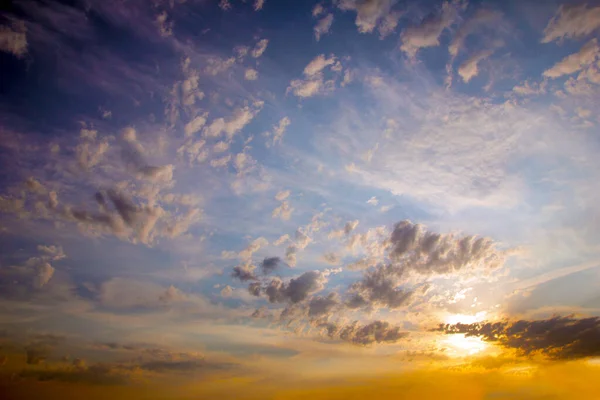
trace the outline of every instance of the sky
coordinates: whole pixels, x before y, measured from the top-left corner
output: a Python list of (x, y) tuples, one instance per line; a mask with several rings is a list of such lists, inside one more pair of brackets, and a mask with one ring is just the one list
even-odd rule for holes
[(6, 399), (134, 398), (149, 399), (363, 399), (599, 399), (600, 347), (600, 139), (600, 3), (594, 1), (206, 0), (13, 0), (0, 7), (0, 391)]

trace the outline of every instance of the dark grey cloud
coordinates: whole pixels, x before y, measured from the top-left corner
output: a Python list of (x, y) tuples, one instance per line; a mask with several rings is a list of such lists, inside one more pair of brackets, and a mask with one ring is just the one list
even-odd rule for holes
[(396, 326), (392, 326), (388, 321), (375, 321), (368, 324), (362, 325), (356, 320), (352, 323), (340, 326), (335, 324), (327, 324), (323, 326), (327, 331), (328, 336), (332, 338), (337, 338), (354, 344), (363, 345), (368, 345), (376, 343), (395, 343), (407, 337), (409, 333), (401, 331), (400, 327)]
[(309, 295), (317, 292), (323, 289), (327, 279), (323, 273), (318, 271), (308, 271), (296, 278), (292, 278), (287, 283), (279, 278), (274, 278), (262, 288), (270, 303), (282, 303), (286, 302), (293, 303), (298, 303), (307, 299)]
[(281, 258), (279, 257), (267, 257), (261, 262), (260, 266), (262, 271), (264, 275), (267, 275), (275, 271), (279, 267), (282, 262)]
[(237, 266), (233, 268), (231, 275), (233, 279), (238, 279), (243, 282), (251, 281), (255, 281), (258, 279), (254, 273), (255, 266), (248, 264), (243, 264)]
[(331, 314), (334, 309), (340, 305), (339, 296), (335, 293), (329, 293), (326, 297), (318, 296), (313, 297), (310, 301), (308, 307), (308, 317), (319, 317)]
[(552, 359), (574, 359), (600, 356), (600, 318), (596, 317), (578, 319), (570, 317), (556, 317), (544, 320), (536, 320), (530, 321), (526, 320), (476, 323), (470, 324), (441, 325), (435, 330), (448, 334), (464, 334), (468, 336), (479, 337), (484, 341), (496, 343), (504, 347), (517, 350), (521, 355), (528, 356), (540, 353)]

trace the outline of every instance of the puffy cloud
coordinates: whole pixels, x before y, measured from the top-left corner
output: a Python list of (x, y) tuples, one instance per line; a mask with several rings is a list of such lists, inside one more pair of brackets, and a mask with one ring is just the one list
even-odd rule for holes
[(324, 54), (320, 54), (310, 61), (308, 65), (304, 68), (303, 72), (305, 76), (314, 76), (318, 74), (326, 68), (326, 67), (334, 64), (337, 59), (333, 56), (327, 57), (326, 58)]
[(76, 159), (79, 167), (85, 170), (90, 170), (100, 162), (109, 149), (110, 145), (107, 139), (103, 139), (97, 143), (96, 138), (96, 131), (82, 129), (80, 136), (81, 142), (75, 147)]
[(390, 238), (389, 258), (396, 263), (400, 263), (409, 269), (421, 274), (442, 274), (455, 272), (465, 268), (474, 268), (479, 267), (491, 270), (500, 267), (504, 261), (504, 254), (498, 250), (491, 239), (471, 235), (459, 236), (452, 234), (443, 234), (427, 231), (422, 225), (414, 224), (409, 221), (403, 221), (396, 224)]
[(248, 261), (252, 259), (253, 254), (257, 252), (259, 249), (268, 245), (268, 240), (263, 237), (259, 237), (251, 242), (246, 248), (238, 253), (238, 257), (244, 261)]
[(335, 84), (334, 80), (324, 81), (323, 70), (327, 67), (335, 65), (336, 59), (334, 56), (327, 57), (323, 54), (316, 56), (304, 69), (303, 72), (305, 78), (292, 80), (286, 92), (290, 92), (299, 97), (309, 97), (333, 90)]
[(396, 2), (393, 0), (370, 0), (366, 1), (362, 0), (341, 0), (336, 3), (338, 8), (345, 11), (350, 10), (356, 12), (357, 16), (356, 17), (355, 23), (360, 33), (370, 33), (377, 27), (387, 23), (389, 24), (390, 20), (386, 22), (386, 17), (390, 16), (391, 7)]
[(278, 246), (285, 243), (287, 241), (291, 241), (289, 234), (285, 234), (283, 235), (273, 242), (273, 245)]
[(260, 267), (264, 275), (267, 275), (271, 273), (277, 269), (282, 262), (282, 260), (278, 257), (267, 257), (261, 262)]
[(288, 302), (293, 304), (301, 302), (307, 299), (309, 295), (313, 294), (324, 289), (327, 279), (326, 275), (319, 271), (308, 271), (296, 278), (292, 278), (287, 283), (279, 278), (274, 278), (262, 287), (262, 291), (271, 303), (281, 303)]
[(396, 326), (392, 326), (388, 321), (375, 321), (365, 325), (361, 325), (358, 321), (340, 327), (334, 324), (327, 326), (329, 337), (338, 337), (343, 340), (354, 344), (363, 345), (370, 345), (374, 343), (395, 343), (408, 336), (408, 333), (401, 331), (400, 327)]
[(258, 71), (252, 68), (248, 68), (245, 72), (244, 77), (247, 80), (251, 80), (251, 81), (259, 79), (258, 78)]
[(266, 51), (269, 41), (268, 39), (260, 39), (262, 40), (258, 41), (254, 48), (252, 49), (251, 53), (252, 57), (257, 58), (261, 57), (264, 52)]
[(201, 130), (207, 122), (208, 113), (204, 113), (195, 117), (185, 125), (184, 130), (185, 136), (188, 137), (193, 135), (197, 132)]
[(329, 31), (332, 25), (333, 21), (334, 18), (332, 13), (330, 13), (318, 21), (314, 28), (314, 32), (316, 40), (319, 41), (322, 35), (329, 33)]
[(217, 142), (213, 147), (213, 153), (221, 153), (226, 151), (229, 149), (230, 143), (225, 141), (219, 141), (221, 142)]
[(247, 107), (236, 108), (231, 115), (227, 119), (223, 118), (218, 118), (212, 121), (210, 125), (206, 126), (203, 131), (204, 136), (211, 138), (220, 136), (224, 132), (229, 139), (244, 128), (256, 115), (260, 111), (260, 107), (253, 108)]
[(0, 51), (10, 53), (19, 58), (23, 57), (27, 52), (28, 43), (27, 40), (25, 23), (20, 22), (14, 22), (11, 27), (5, 26), (0, 26)]
[(370, 198), (367, 202), (367, 204), (374, 205), (372, 206), (377, 206), (379, 202), (377, 198), (373, 196), (373, 197)]
[(551, 78), (557, 78), (564, 75), (572, 74), (595, 62), (600, 54), (600, 48), (598, 45), (597, 39), (594, 38), (588, 42), (576, 53), (570, 55), (561, 60), (548, 70), (544, 71), (543, 76)]
[(548, 23), (544, 30), (544, 35), (542, 39), (542, 43), (548, 43), (552, 41), (565, 38), (570, 39), (576, 39), (587, 35), (593, 32), (600, 27), (600, 6), (589, 8), (587, 4), (573, 5), (564, 4), (560, 6), (554, 16)]
[(339, 296), (335, 293), (331, 293), (324, 297), (322, 296), (316, 296), (312, 297), (308, 305), (308, 316), (312, 318), (326, 316), (330, 315), (336, 308), (340, 306)]
[(425, 18), (417, 25), (409, 27), (402, 32), (400, 37), (402, 43), (400, 49), (406, 53), (410, 58), (414, 58), (420, 49), (430, 47), (434, 47), (439, 45), (439, 38), (443, 31), (451, 26), (455, 21), (458, 14), (457, 5), (454, 3), (444, 2), (441, 11), (438, 15), (431, 14)]
[(238, 279), (242, 282), (251, 281), (256, 281), (258, 278), (254, 275), (255, 266), (248, 263), (240, 265), (234, 267), (231, 275), (233, 279)]
[(478, 65), (481, 61), (487, 58), (493, 54), (495, 50), (489, 49), (485, 50), (482, 50), (471, 55), (458, 69), (458, 73), (459, 75), (465, 83), (469, 82), (473, 77), (477, 76), (479, 72)]
[(485, 341), (496, 343), (504, 347), (517, 350), (521, 355), (527, 356), (541, 354), (553, 359), (574, 359), (600, 356), (600, 318), (596, 317), (579, 319), (571, 317), (555, 317), (545, 320), (527, 320), (492, 322), (485, 322), (469, 324), (441, 325), (437, 330), (448, 334), (463, 334), (480, 338)]

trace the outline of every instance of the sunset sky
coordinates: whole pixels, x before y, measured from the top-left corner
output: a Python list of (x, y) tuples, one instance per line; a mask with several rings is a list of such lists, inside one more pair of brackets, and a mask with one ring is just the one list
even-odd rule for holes
[(600, 399), (600, 129), (600, 2), (584, 1), (217, 0), (12, 0), (0, 7), (0, 396), (4, 399), (486, 399)]

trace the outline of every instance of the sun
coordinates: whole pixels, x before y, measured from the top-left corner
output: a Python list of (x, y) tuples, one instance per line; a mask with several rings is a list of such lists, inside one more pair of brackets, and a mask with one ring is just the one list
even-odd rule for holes
[(462, 357), (474, 355), (483, 351), (489, 346), (478, 337), (467, 337), (463, 334), (453, 334), (448, 336), (442, 341), (448, 348), (448, 354), (458, 357)]

